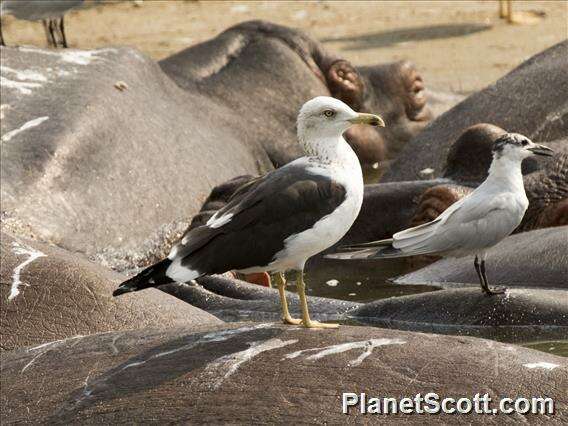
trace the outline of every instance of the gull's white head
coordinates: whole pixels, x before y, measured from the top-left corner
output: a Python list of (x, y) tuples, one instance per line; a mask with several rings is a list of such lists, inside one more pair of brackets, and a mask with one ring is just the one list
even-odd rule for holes
[(384, 121), (377, 115), (361, 113), (356, 112), (343, 102), (335, 98), (329, 97), (321, 96), (312, 99), (304, 104), (300, 110), (297, 121), (298, 137), (302, 143), (307, 144), (316, 139), (337, 139), (351, 126), (355, 124), (366, 124), (385, 127)]
[(515, 133), (506, 133), (495, 140), (493, 147), (493, 154), (495, 159), (504, 159), (515, 160), (520, 162), (524, 159), (534, 155), (551, 156), (553, 155), (554, 151), (547, 147), (542, 145), (536, 144), (525, 136)]

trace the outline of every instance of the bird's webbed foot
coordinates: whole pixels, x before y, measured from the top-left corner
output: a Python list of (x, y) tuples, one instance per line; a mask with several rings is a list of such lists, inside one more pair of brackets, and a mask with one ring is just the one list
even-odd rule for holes
[(503, 294), (507, 291), (507, 288), (505, 287), (495, 287), (491, 288), (488, 286), (484, 287), (482, 287), (483, 292), (487, 295), (490, 296), (494, 295)]
[(307, 321), (301, 320), (301, 322), (302, 326), (306, 328), (323, 329), (335, 329), (339, 327), (339, 324), (331, 323), (323, 323), (321, 322), (308, 319)]

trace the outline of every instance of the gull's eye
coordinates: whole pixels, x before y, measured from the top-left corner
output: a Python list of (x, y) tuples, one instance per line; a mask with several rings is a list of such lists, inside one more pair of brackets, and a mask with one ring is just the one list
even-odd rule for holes
[(522, 141), (522, 146), (526, 146), (529, 145), (529, 141), (525, 139), (525, 140)]
[(324, 112), (323, 110), (323, 115), (326, 117), (330, 118), (334, 116), (335, 115), (335, 111), (331, 110), (325, 110)]

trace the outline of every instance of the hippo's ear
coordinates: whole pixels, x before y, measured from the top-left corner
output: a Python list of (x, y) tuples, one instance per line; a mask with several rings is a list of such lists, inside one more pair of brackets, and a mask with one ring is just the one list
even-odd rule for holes
[(420, 121), (430, 119), (430, 114), (428, 108), (426, 108), (426, 97), (424, 91), (425, 88), (423, 80), (421, 76), (413, 64), (407, 61), (399, 62), (400, 71), (407, 96), (406, 97), (405, 107), (408, 118), (415, 121)]
[(343, 101), (355, 110), (360, 110), (362, 103), (365, 86), (361, 77), (357, 70), (347, 60), (336, 60), (329, 68), (326, 75), (326, 79), (330, 92), (332, 96)]

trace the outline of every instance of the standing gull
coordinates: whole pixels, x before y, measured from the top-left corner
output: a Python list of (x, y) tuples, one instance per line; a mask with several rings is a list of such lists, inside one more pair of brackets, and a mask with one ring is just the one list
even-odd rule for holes
[[(0, 16), (11, 15), (18, 19), (33, 21), (42, 20), (49, 46), (56, 47), (60, 44), (63, 47), (67, 48), (67, 43), (64, 30), (64, 14), (68, 11), (82, 4), (84, 0), (2, 0), (0, 3)], [(5, 46), (4, 42), (0, 25), (0, 43)], [(58, 42), (57, 38), (61, 39)]]
[[(351, 226), (359, 213), (363, 197), (363, 181), (361, 168), (357, 156), (341, 135), (352, 125), (362, 123), (384, 127), (384, 121), (376, 115), (357, 113), (340, 100), (328, 97), (317, 97), (304, 104), (299, 113), (297, 124), (298, 138), (307, 155), (247, 184), (238, 190), (225, 207), (220, 210), (204, 225), (190, 230), (171, 251), (168, 257), (121, 284), (114, 292), (114, 296), (174, 282), (187, 282), (204, 275), (223, 273), (230, 270), (236, 270), (243, 273), (276, 272), (284, 323), (301, 324), (308, 328), (334, 328), (338, 324), (323, 324), (309, 318), (303, 271), (307, 259), (331, 246), (341, 239)], [(302, 313), (302, 320), (291, 318), (286, 301), (284, 271), (295, 270)]]
[(337, 259), (359, 259), (392, 258), (431, 254), (437, 254), (449, 257), (475, 256), (474, 264), (483, 291), (489, 295), (503, 293), (505, 288), (490, 289), (486, 275), (485, 262), (487, 250), (512, 233), (520, 223), (528, 206), (521, 170), (521, 163), (523, 159), (533, 155), (551, 156), (553, 151), (545, 146), (535, 144), (527, 138), (519, 134), (506, 133), (494, 141), (493, 158), (486, 180), (470, 194), (453, 204), (433, 221), (397, 233), (390, 239), (346, 246), (339, 248), (347, 251), (325, 256)]

